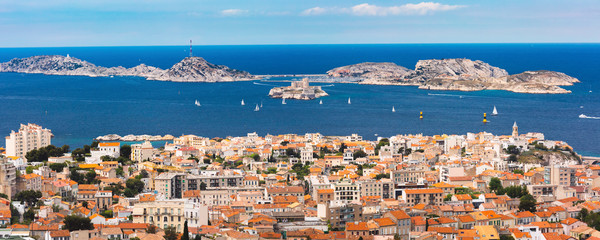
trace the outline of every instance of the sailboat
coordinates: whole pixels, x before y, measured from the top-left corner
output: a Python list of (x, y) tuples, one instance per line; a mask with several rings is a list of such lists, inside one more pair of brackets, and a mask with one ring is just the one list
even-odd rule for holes
[(496, 107), (497, 106), (494, 106), (493, 111), (491, 115), (498, 115), (498, 113)]
[(351, 104), (351, 100), (349, 96), (348, 100), (348, 104)]
[(392, 112), (396, 112), (395, 107), (393, 105)]
[(254, 110), (256, 112), (260, 110), (259, 106), (257, 103), (256, 106)]
[(241, 105), (244, 106), (245, 104), (243, 98), (241, 101)]
[(319, 103), (321, 106), (323, 103), (321, 99)]
[(195, 102), (196, 107), (197, 106), (201, 106), (200, 102), (197, 100)]
[(285, 99), (286, 98), (282, 98), (282, 104), (285, 105), (286, 104)]
[(264, 107), (263, 106), (263, 104), (261, 100), (260, 108)]

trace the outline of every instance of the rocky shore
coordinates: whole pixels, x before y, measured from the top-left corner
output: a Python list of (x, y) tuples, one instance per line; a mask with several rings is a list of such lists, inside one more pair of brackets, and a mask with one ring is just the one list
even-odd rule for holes
[(68, 56), (54, 55), (44, 55), (25, 58), (16, 58), (4, 63), (0, 63), (0, 72), (34, 73), (52, 75), (71, 75), (97, 77), (120, 76), (132, 76), (143, 77), (149, 80), (171, 81), (182, 82), (219, 82), (249, 80), (256, 79), (252, 75), (247, 72), (231, 69), (226, 66), (212, 64), (199, 57), (188, 57), (166, 70), (143, 64), (130, 68), (118, 67), (108, 67), (97, 66), (89, 62)]
[(157, 135), (154, 136), (150, 135), (131, 135), (122, 136), (115, 134), (107, 134), (109, 135), (100, 136), (96, 137), (95, 140), (104, 141), (147, 141), (145, 140), (152, 141), (169, 141), (174, 139), (174, 136), (170, 135), (163, 135), (165, 136)]
[(522, 93), (555, 94), (568, 93), (572, 92), (559, 86), (569, 86), (580, 81), (563, 73), (543, 70), (537, 71), (527, 71), (519, 74), (509, 75), (506, 70), (493, 66), (481, 61), (474, 61), (467, 59), (435, 59), (431, 60), (419, 60), (414, 71), (392, 63), (363, 63), (335, 68), (327, 72), (330, 77), (340, 78), (361, 78), (360, 84), (393, 85), (410, 85), (417, 86), (421, 89), (440, 90), (475, 91), (484, 90), (504, 90)]

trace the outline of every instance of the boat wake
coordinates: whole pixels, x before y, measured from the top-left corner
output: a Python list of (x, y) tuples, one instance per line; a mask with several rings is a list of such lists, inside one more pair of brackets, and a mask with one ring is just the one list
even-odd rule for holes
[(441, 96), (454, 97), (463, 98), (465, 97), (461, 95), (445, 94), (440, 94), (428, 93), (429, 96)]
[(585, 114), (581, 114), (580, 116), (579, 114), (579, 118), (592, 119), (600, 119), (600, 117), (594, 117), (586, 116)]
[(279, 87), (277, 85), (267, 84), (255, 82), (252, 83), (256, 85), (266, 86)]
[(580, 117), (578, 118), (587, 119), (600, 119), (600, 117), (587, 116), (587, 115), (582, 114), (578, 116)]
[(331, 87), (335, 85), (333, 84), (329, 84), (331, 85), (324, 85), (320, 87)]

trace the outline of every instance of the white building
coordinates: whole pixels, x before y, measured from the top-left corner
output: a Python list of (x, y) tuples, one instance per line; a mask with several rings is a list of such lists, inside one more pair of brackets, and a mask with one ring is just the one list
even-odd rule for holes
[(53, 135), (49, 129), (45, 129), (38, 125), (29, 123), (27, 125), (21, 124), (18, 132), (11, 131), (10, 135), (6, 137), (6, 156), (13, 156), (24, 157), (29, 151), (50, 145)]
[(91, 152), (91, 157), (86, 157), (86, 163), (91, 164), (97, 163), (101, 162), (101, 157), (104, 156), (109, 156), (114, 158), (118, 158), (120, 155), (120, 142), (105, 142), (103, 143), (99, 143), (97, 149), (93, 149), (89, 152)]

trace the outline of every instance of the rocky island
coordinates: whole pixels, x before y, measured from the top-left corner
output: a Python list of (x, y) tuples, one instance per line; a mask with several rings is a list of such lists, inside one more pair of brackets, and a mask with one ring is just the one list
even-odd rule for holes
[(167, 70), (141, 64), (132, 68), (116, 67), (108, 67), (97, 66), (86, 61), (68, 56), (54, 55), (43, 55), (24, 58), (16, 58), (4, 63), (0, 63), (0, 72), (34, 73), (52, 75), (68, 75), (98, 77), (119, 76), (134, 76), (143, 77), (149, 80), (171, 81), (182, 82), (219, 82), (249, 80), (256, 79), (252, 75), (247, 72), (231, 69), (226, 66), (212, 64), (199, 57), (187, 57)]
[(509, 75), (507, 71), (478, 60), (474, 61), (467, 59), (434, 59), (432, 60), (421, 60), (417, 62), (415, 70), (411, 70), (393, 63), (362, 63), (335, 68), (327, 72), (330, 77), (343, 78), (360, 78), (359, 84), (398, 85), (410, 85), (417, 86), (421, 89), (440, 90), (475, 91), (484, 90), (504, 90), (522, 93), (568, 93), (572, 92), (559, 86), (569, 86), (580, 81), (563, 73), (543, 70), (535, 71), (527, 71), (519, 74)]
[(304, 78), (302, 81), (295, 81), (291, 83), (291, 86), (283, 87), (276, 87), (270, 90), (269, 96), (273, 98), (295, 99), (302, 100), (310, 100), (329, 95), (326, 92), (322, 90), (320, 86), (309, 86), (308, 78)]

